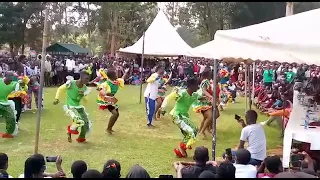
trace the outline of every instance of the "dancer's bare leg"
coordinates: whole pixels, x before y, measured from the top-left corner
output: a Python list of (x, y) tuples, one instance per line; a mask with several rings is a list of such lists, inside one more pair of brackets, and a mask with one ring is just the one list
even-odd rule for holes
[(212, 109), (210, 109), (203, 112), (203, 114), (205, 119), (204, 124), (202, 130), (198, 133), (204, 136), (205, 139), (206, 137), (206, 132), (205, 134), (206, 129), (208, 129), (210, 125), (211, 123), (212, 125)]
[(160, 117), (160, 113), (159, 109), (161, 108), (162, 103), (162, 99), (161, 98), (157, 98), (156, 103), (156, 109), (155, 113), (156, 111), (154, 119), (158, 120)]
[(115, 109), (111, 111), (112, 115), (109, 120), (108, 126), (106, 130), (106, 131), (108, 134), (112, 134), (114, 132), (113, 129), (112, 129), (119, 116), (119, 114), (118, 109)]

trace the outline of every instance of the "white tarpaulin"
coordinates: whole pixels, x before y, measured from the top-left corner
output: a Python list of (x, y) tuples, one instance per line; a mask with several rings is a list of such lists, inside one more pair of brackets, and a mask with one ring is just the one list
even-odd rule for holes
[[(184, 55), (188, 56), (191, 55), (189, 52), (192, 48), (183, 40), (175, 29), (171, 24), (163, 12), (160, 10), (155, 18), (145, 33), (145, 37), (144, 52), (145, 55), (154, 56), (175, 56)], [(136, 43), (131, 46), (124, 48), (120, 48), (118, 51), (123, 53), (142, 54), (143, 35)]]
[[(237, 58), (257, 60), (267, 60), (271, 61), (304, 63), (320, 65), (320, 34), (318, 33), (320, 30), (320, 21), (316, 21), (320, 16), (320, 9), (313, 10), (282, 18), (242, 28), (231, 30), (218, 30), (215, 35), (215, 40), (207, 43), (206, 53), (216, 58), (222, 59), (223, 58)], [(197, 46), (195, 49), (200, 50)]]

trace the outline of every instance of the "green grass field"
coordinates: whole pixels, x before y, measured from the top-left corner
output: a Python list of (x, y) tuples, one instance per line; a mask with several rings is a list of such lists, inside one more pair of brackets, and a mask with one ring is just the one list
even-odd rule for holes
[[(55, 106), (52, 104), (56, 90), (56, 88), (45, 88), (44, 109), (42, 113), (39, 152), (45, 156), (61, 155), (63, 159), (63, 168), (70, 178), (70, 168), (73, 161), (81, 159), (87, 162), (89, 169), (96, 169), (101, 171), (105, 162), (109, 159), (116, 159), (121, 163), (122, 169), (122, 178), (126, 175), (130, 167), (135, 164), (139, 164), (146, 168), (149, 173), (152, 177), (156, 177), (161, 174), (174, 174), (172, 163), (179, 160), (174, 155), (173, 150), (180, 142), (182, 136), (178, 128), (173, 124), (169, 115), (154, 123), (156, 129), (148, 129), (146, 126), (146, 120), (144, 103), (139, 104), (139, 86), (127, 86), (117, 94), (120, 107), (120, 116), (114, 128), (116, 132), (113, 136), (105, 134), (104, 128), (106, 127), (110, 113), (107, 111), (100, 111), (95, 102), (97, 93), (93, 87), (90, 95), (89, 102), (86, 107), (93, 124), (91, 133), (88, 139), (88, 143), (79, 144), (74, 141), (73, 143), (67, 143), (66, 128), (71, 122), (70, 118), (65, 115), (62, 108), (65, 96), (61, 96), (61, 103)], [(23, 172), (24, 166), (24, 162), (28, 156), (32, 154), (34, 149), (36, 122), (36, 111), (23, 113), (21, 117), (20, 130), (18, 137), (11, 139), (0, 139), (0, 152), (8, 153), (9, 159), (9, 174), (16, 177)], [(217, 156), (221, 156), (225, 149), (238, 146), (241, 129), (239, 125), (234, 119), (234, 113), (244, 116), (244, 104), (243, 99), (239, 99), (238, 103), (230, 105), (226, 111), (221, 112), (221, 116), (217, 123)], [(273, 149), (282, 144), (279, 131), (275, 126), (265, 127), (268, 149)], [(199, 146), (203, 145), (207, 147), (211, 150), (211, 137), (206, 140), (199, 139), (194, 146)], [(198, 114), (191, 112), (192, 121), (198, 125), (202, 117)], [(47, 163), (48, 172), (56, 171), (54, 163)], [(0, 119), (0, 126), (2, 132), (5, 127), (4, 119)], [(188, 159), (192, 161), (193, 150), (190, 150)], [(267, 119), (260, 115), (259, 122)]]

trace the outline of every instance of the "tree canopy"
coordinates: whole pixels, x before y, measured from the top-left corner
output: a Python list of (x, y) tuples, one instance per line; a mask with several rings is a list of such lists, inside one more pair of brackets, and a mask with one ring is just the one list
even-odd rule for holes
[[(0, 45), (7, 44), (10, 48), (12, 53), (24, 53), (26, 46), (33, 50), (40, 51), (42, 46), (42, 36), (44, 16), (43, 10), (47, 7), (49, 10), (49, 22), (50, 26), (49, 39), (50, 45), (56, 42), (65, 43), (75, 43), (85, 48), (91, 49), (93, 54), (100, 54), (106, 52), (114, 53), (117, 49), (131, 45), (139, 39), (155, 17), (159, 8), (157, 2), (0, 2)], [(217, 30), (237, 28), (267, 21), (285, 16), (286, 6), (286, 2), (166, 2), (164, 10), (169, 20), (177, 29), (177, 31), (181, 36), (190, 46), (194, 47), (214, 39), (214, 35)], [(320, 8), (320, 2), (294, 2), (294, 13), (299, 13), (313, 9)]]

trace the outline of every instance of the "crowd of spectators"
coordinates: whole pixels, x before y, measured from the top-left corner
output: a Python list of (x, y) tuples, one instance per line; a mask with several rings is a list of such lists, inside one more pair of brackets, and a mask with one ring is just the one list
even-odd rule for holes
[[(266, 137), (262, 126), (269, 125), (276, 120), (280, 128), (284, 129), (291, 113), (292, 108), (294, 82), (298, 82), (312, 90), (310, 94), (316, 96), (320, 94), (320, 71), (319, 67), (303, 65), (281, 63), (257, 62), (254, 73), (251, 67), (248, 76), (248, 89), (252, 87), (254, 76), (254, 91), (247, 91), (252, 93), (252, 103), (260, 113), (270, 116), (265, 122), (257, 123), (258, 112), (251, 110), (247, 111), (243, 120), (239, 115), (236, 119), (242, 128), (238, 149), (224, 154), (224, 162), (209, 161), (208, 149), (204, 147), (196, 147), (194, 154), (194, 162), (175, 162), (174, 167), (177, 172), (176, 177), (181, 178), (270, 178), (277, 177), (282, 178), (286, 177), (305, 178), (316, 177), (320, 162), (319, 154), (309, 150), (310, 144), (302, 143), (296, 145), (293, 154), (301, 157), (290, 172), (283, 172), (282, 164), (280, 156), (266, 156)], [(96, 77), (100, 68), (115, 68), (119, 78), (123, 75), (125, 69), (130, 67), (130, 74), (125, 83), (137, 85), (141, 83), (141, 70), (143, 70), (142, 82), (154, 71), (154, 67), (161, 61), (165, 66), (167, 75), (172, 72), (171, 86), (179, 86), (188, 78), (196, 76), (207, 70), (214, 70), (212, 61), (205, 59), (199, 59), (179, 57), (178, 59), (145, 59), (143, 68), (141, 65), (141, 56), (134, 59), (106, 57), (99, 58), (93, 57), (53, 56), (47, 56), (45, 63), (45, 87), (58, 86), (65, 82), (67, 76), (79, 77), (79, 72), (89, 65), (93, 69), (92, 80)], [(227, 84), (233, 104), (237, 95), (245, 95), (245, 69), (243, 63), (231, 63), (219, 62), (218, 71), (218, 81), (220, 85)], [(72, 163), (71, 172), (74, 178), (121, 178), (121, 167), (119, 162), (115, 160), (108, 160), (101, 171), (89, 169), (84, 161), (80, 160)], [(26, 159), (24, 173), (18, 177), (25, 178), (65, 177), (66, 175), (61, 167), (61, 156), (56, 157), (57, 172), (52, 174), (45, 172), (46, 158), (38, 153)], [(20, 56), (15, 58), (0, 57), (1, 64), (0, 69), (3, 72), (10, 70), (25, 74), (39, 76), (40, 72), (40, 61), (30, 57)], [(128, 178), (149, 178), (150, 176), (144, 168), (138, 165), (134, 165), (126, 176)], [(10, 177), (6, 171), (8, 167), (8, 158), (6, 154), (0, 154), (0, 177)], [(221, 95), (221, 102), (226, 103)], [(221, 92), (219, 96), (224, 92), (221, 85)], [(170, 177), (166, 175), (162, 177)]]

